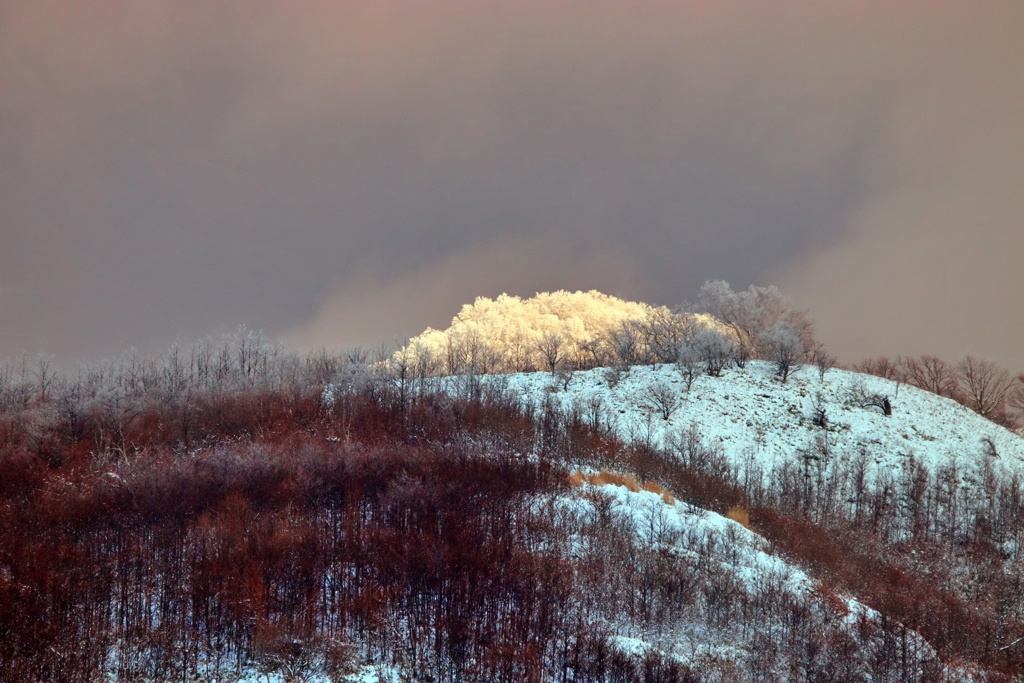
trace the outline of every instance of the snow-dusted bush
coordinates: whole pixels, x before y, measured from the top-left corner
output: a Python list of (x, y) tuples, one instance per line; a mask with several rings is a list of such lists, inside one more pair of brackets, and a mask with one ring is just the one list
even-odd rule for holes
[(640, 402), (643, 409), (657, 414), (667, 421), (679, 405), (681, 400), (680, 392), (672, 384), (659, 380), (646, 385), (640, 396)]

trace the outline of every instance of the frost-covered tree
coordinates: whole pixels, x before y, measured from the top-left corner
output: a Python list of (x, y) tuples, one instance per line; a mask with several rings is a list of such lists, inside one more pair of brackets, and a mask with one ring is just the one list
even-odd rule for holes
[(686, 343), (680, 350), (675, 365), (676, 369), (682, 378), (687, 392), (691, 390), (693, 383), (703, 370), (704, 366), (704, 360), (700, 351), (691, 343)]
[(797, 335), (805, 349), (813, 346), (814, 339), (813, 324), (806, 312), (794, 309), (791, 300), (780, 292), (776, 286), (763, 287), (751, 285), (746, 291), (734, 292), (726, 281), (707, 281), (700, 291), (699, 302), (702, 308), (731, 330), (738, 344), (745, 348), (752, 357), (767, 358), (771, 352), (770, 340), (766, 335), (778, 322), (786, 322)]
[(626, 301), (594, 291), (586, 292), (557, 291), (526, 298), (503, 295), (494, 300), (482, 297), (462, 308), (446, 330), (428, 329), (410, 341), (410, 346), (440, 360), (439, 372), (451, 375), (461, 373), (470, 355), (485, 372), (522, 372), (550, 366), (541, 349), (550, 334), (561, 337), (560, 361), (581, 370), (616, 363), (627, 365), (674, 361), (681, 344), (705, 326), (726, 329), (707, 314), (690, 311), (672, 312), (667, 308)]
[(490, 371), (503, 372), (529, 371), (546, 365), (538, 346), (546, 334), (558, 334), (563, 340), (562, 357), (580, 367), (607, 363), (614, 354), (609, 332), (624, 322), (644, 320), (656, 308), (649, 305), (625, 301), (597, 292), (571, 292), (560, 291), (540, 294), (527, 299), (506, 295), (493, 299), (479, 297), (474, 303), (462, 307), (446, 330), (428, 329), (410, 342), (415, 346), (431, 353), (434, 357), (448, 359), (442, 371), (449, 374), (458, 373), (456, 360), (464, 356), (465, 339), (475, 338), (481, 347), (482, 357), (494, 363)]
[(785, 321), (778, 321), (768, 330), (759, 336), (759, 343), (763, 344), (768, 353), (767, 357), (775, 364), (777, 374), (784, 383), (796, 365), (802, 361), (807, 352), (799, 331), (792, 325)]
[(688, 345), (697, 352), (704, 365), (705, 372), (710, 376), (719, 377), (732, 357), (733, 351), (733, 342), (724, 334), (709, 327), (696, 333)]

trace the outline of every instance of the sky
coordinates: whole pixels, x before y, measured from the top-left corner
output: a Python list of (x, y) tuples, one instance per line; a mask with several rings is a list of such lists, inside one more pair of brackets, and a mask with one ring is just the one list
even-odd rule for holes
[(0, 357), (46, 352), (65, 364), (101, 360), (133, 348), (149, 354), (247, 326), (303, 350), (390, 342), (448, 324), (461, 305), (478, 297), (588, 288), (669, 307), (695, 298), (704, 280), (777, 285), (816, 318), (820, 338), (846, 363), (879, 354), (935, 354), (953, 361), (967, 352), (1024, 371), (1024, 40), (1024, 2), (754, 2), (563, 0), (384, 0), (316, 2), (100, 2), (0, 0)]

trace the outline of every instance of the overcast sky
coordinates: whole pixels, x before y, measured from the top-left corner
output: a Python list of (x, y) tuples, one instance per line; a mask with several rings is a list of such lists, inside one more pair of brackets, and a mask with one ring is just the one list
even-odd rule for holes
[(130, 347), (151, 353), (246, 325), (301, 348), (375, 343), (446, 325), (460, 305), (482, 295), (593, 288), (627, 298), (671, 305), (694, 298), (705, 279), (778, 285), (815, 316), (822, 339), (847, 363), (875, 354), (937, 354), (952, 360), (969, 352), (1024, 371), (1024, 2), (635, 2), (583, 0), (292, 2), (0, 2), (0, 356), (46, 351), (65, 364), (111, 357)]

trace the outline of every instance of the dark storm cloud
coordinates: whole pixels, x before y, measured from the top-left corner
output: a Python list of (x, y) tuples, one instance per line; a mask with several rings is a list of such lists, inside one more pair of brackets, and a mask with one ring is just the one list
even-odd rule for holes
[[(45, 350), (69, 358), (108, 356), (130, 345), (152, 350), (245, 324), (303, 345), (366, 343), (444, 325), (459, 306), (477, 296), (589, 287), (669, 305), (693, 296), (705, 278), (725, 278), (739, 286), (777, 276), (815, 310), (827, 339), (853, 359), (879, 340), (902, 344), (909, 353), (927, 349), (895, 315), (887, 318), (891, 331), (845, 345), (851, 325), (865, 328), (894, 295), (868, 283), (930, 280), (934, 275), (911, 258), (894, 271), (875, 273), (870, 224), (885, 223), (890, 251), (920, 253), (920, 241), (943, 245), (932, 259), (951, 260), (957, 230), (939, 199), (970, 214), (980, 199), (940, 172), (946, 161), (932, 148), (958, 150), (991, 211), (973, 230), (1024, 255), (1019, 237), (1024, 211), (1008, 177), (1022, 177), (1018, 132), (1021, 54), (1012, 38), (1016, 7), (991, 4), (987, 13), (971, 7), (780, 4), (751, 9), (719, 3), (467, 2), (289, 3), (5, 4), (0, 14), (0, 354)], [(1003, 248), (996, 269), (980, 258), (959, 261), (968, 296), (948, 313), (951, 323), (982, 298), (971, 277), (983, 271), (1004, 291), (1001, 307), (1020, 304), (1021, 274)], [(1021, 322), (1004, 323), (977, 352), (1021, 366)], [(903, 287), (903, 305), (943, 306), (939, 290)], [(822, 297), (837, 272), (848, 278), (842, 316)], [(972, 312), (981, 328), (1006, 318), (986, 304)], [(1001, 158), (975, 154), (978, 144), (999, 146)], [(935, 115), (932, 102), (954, 110)]]

